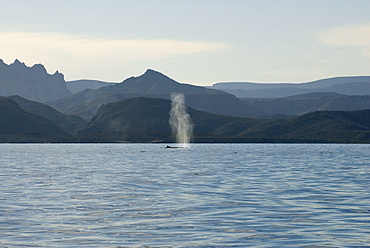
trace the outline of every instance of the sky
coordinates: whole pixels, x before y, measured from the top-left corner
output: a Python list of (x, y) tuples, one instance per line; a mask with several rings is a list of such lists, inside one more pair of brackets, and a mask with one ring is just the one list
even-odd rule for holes
[(149, 68), (159, 71), (179, 82), (205, 86), (220, 82), (257, 82), (262, 83), (307, 82), (330, 77), (370, 75), (370, 0), (103, 0), (0, 0), (0, 58), (9, 65), (17, 58), (28, 66), (41, 63), (51, 75), (57, 70), (65, 75), (65, 80), (92, 79), (110, 82), (120, 82), (129, 77), (142, 75)]

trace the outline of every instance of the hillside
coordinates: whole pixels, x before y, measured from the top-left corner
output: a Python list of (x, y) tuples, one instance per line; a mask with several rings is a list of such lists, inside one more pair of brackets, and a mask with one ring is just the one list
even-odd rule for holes
[(218, 94), (224, 94), (226, 93), (219, 90), (209, 89), (204, 87), (187, 84), (182, 84), (178, 82), (159, 72), (155, 71), (149, 68), (145, 73), (140, 76), (136, 77), (131, 77), (125, 80), (121, 83), (108, 86), (100, 89), (99, 91), (106, 94), (109, 93), (130, 93), (153, 94), (170, 94), (179, 90), (183, 93), (195, 93)]
[(310, 93), (282, 98), (240, 98), (244, 103), (258, 110), (266, 113), (269, 115), (286, 115), (290, 116), (295, 115), (301, 115), (316, 111), (329, 111), (333, 110), (340, 111), (353, 111), (370, 109), (370, 95), (364, 96), (352, 96), (342, 95), (332, 92), (318, 92), (316, 93)]
[[(102, 105), (90, 123), (76, 135), (69, 135), (54, 123), (40, 115), (50, 117), (54, 111), (46, 106), (17, 97), (13, 97), (24, 107), (36, 112), (41, 115), (29, 113), (20, 107), (15, 100), (8, 98), (0, 98), (0, 142), (173, 142), (174, 138), (171, 133), (169, 122), (170, 101), (157, 98), (132, 98), (122, 101)], [(188, 107), (187, 110), (194, 126), (194, 142), (310, 142), (329, 142), (370, 143), (370, 110), (356, 111), (319, 111), (288, 119), (260, 119), (235, 117), (215, 114), (204, 112)], [(63, 115), (56, 114), (54, 121), (63, 120)]]
[(91, 80), (83, 79), (81, 80), (68, 81), (66, 82), (67, 86), (68, 90), (69, 90), (74, 94), (81, 91), (88, 89), (98, 89), (102, 87), (108, 86), (114, 84), (114, 83), (100, 81), (96, 80)]
[[(295, 118), (278, 120), (266, 119), (241, 118), (207, 113), (190, 108), (187, 109), (194, 125), (194, 142), (370, 142), (370, 110), (346, 112), (342, 111), (331, 111), (315, 112)], [(113, 140), (118, 141), (139, 142), (162, 141), (173, 141), (168, 121), (169, 117), (170, 101), (160, 99), (142, 98), (134, 98), (101, 106), (96, 115), (85, 130), (79, 134), (92, 137), (95, 135), (109, 137)]]
[(299, 140), (307, 142), (313, 141), (318, 142), (370, 142), (370, 110), (365, 110), (361, 111), (320, 111), (307, 114), (296, 118), (281, 120), (276, 120), (258, 127), (255, 126), (239, 134), (241, 137), (271, 139), (279, 141), (284, 140), (292, 141)]
[[(96, 135), (100, 136), (103, 133), (114, 140), (118, 137), (120, 139), (131, 142), (149, 142), (155, 140), (172, 142), (171, 129), (169, 123), (169, 112), (171, 108), (171, 101), (163, 99), (138, 97), (139, 98), (131, 98), (123, 101), (102, 105), (99, 109), (97, 113), (85, 129), (80, 134), (93, 136)], [(216, 130), (223, 126), (236, 121), (243, 120), (247, 122), (254, 119), (247, 119), (214, 114), (201, 111), (191, 108), (187, 108), (192, 120), (194, 127), (194, 132), (198, 135), (208, 137), (219, 138), (224, 134), (218, 135)], [(211, 134), (216, 131), (215, 135)], [(264, 123), (266, 120), (262, 120)]]
[(103, 130), (116, 131), (136, 130), (145, 131), (170, 131), (169, 121), (169, 112), (171, 107), (169, 101), (155, 98), (132, 98), (127, 100), (119, 102), (102, 105), (99, 109), (95, 117), (91, 121), (86, 132), (94, 132)]
[(186, 84), (181, 84), (159, 72), (151, 70), (147, 70), (143, 75), (129, 78), (120, 83), (93, 90), (89, 89), (82, 91), (61, 100), (52, 102), (51, 106), (64, 113), (78, 115), (89, 121), (96, 112), (100, 105), (107, 103), (135, 97), (148, 97), (155, 98), (170, 99), (170, 94), (174, 92), (181, 92), (185, 94), (186, 101), (187, 105), (193, 108), (204, 111), (219, 114), (235, 116), (256, 116), (264, 114), (246, 105), (239, 99), (233, 95), (219, 90), (210, 89), (203, 87)]
[(52, 75), (48, 74), (44, 66), (40, 64), (33, 65), (32, 67), (28, 67), (23, 63), (16, 59), (13, 64), (7, 65), (0, 58), (0, 96), (5, 96), (18, 95), (27, 99), (44, 103), (50, 101), (56, 100), (71, 95), (71, 93), (67, 88), (63, 74), (56, 72)]
[(67, 135), (67, 133), (50, 121), (40, 116), (29, 113), (20, 108), (18, 104), (14, 100), (1, 97), (0, 100), (0, 135), (10, 135), (31, 132), (37, 132), (49, 135)]
[(29, 113), (40, 116), (51, 121), (52, 122), (57, 125), (66, 132), (70, 134), (76, 134), (80, 130), (84, 128), (88, 124), (85, 120), (78, 116), (70, 115), (66, 115), (60, 112), (45, 104), (25, 99), (19, 96), (11, 96), (6, 99), (11, 99), (18, 103), (21, 109), (22, 109)]
[(370, 95), (370, 76), (359, 76), (357, 77), (338, 77), (325, 79), (304, 83), (299, 83), (295, 84), (291, 83), (271, 83), (267, 84), (263, 83), (245, 83), (241, 82), (217, 83), (209, 88), (223, 90), (241, 98), (279, 98), (302, 94), (317, 92), (334, 92), (339, 94), (352, 95)]

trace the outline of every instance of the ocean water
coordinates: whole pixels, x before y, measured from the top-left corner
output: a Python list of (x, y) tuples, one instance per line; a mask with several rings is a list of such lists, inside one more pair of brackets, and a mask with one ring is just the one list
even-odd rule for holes
[(358, 144), (192, 144), (189, 148), (166, 149), (164, 144), (0, 144), (0, 247), (370, 247), (370, 145)]

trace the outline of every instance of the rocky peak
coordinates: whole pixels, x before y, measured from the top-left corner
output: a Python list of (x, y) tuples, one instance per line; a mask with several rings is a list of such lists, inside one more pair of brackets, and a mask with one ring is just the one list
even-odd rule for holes
[(45, 68), (42, 64), (36, 64), (34, 65), (30, 68), (38, 72), (39, 73), (47, 74), (47, 72)]
[[(4, 96), (19, 95), (27, 99), (40, 102), (52, 101), (71, 95), (71, 93), (68, 89), (62, 73), (57, 72), (52, 75), (48, 74), (45, 68), (42, 64), (36, 64), (31, 67), (26, 66), (24, 63), (16, 59), (12, 64), (6, 65), (1, 59), (0, 64), (0, 95)], [(2, 64), (6, 66), (1, 66)]]
[(28, 67), (24, 64), (26, 63), (21, 62), (17, 59), (15, 59), (15, 60), (11, 65), (11, 66), (22, 67)]
[(161, 74), (161, 73), (152, 69), (147, 69), (144, 74), (150, 74), (148, 75), (153, 74)]

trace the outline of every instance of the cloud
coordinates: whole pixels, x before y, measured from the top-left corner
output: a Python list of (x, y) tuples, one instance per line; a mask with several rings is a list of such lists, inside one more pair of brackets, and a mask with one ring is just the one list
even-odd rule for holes
[(88, 66), (90, 69), (108, 67), (115, 65), (138, 61), (138, 60), (159, 59), (186, 54), (192, 54), (212, 52), (227, 49), (227, 44), (214, 42), (205, 42), (183, 41), (163, 39), (149, 40), (140, 39), (136, 40), (114, 39), (103, 39), (92, 37), (55, 33), (39, 33), (17, 32), (0, 32), (0, 58), (9, 63), (17, 58), (29, 64), (42, 63), (46, 65), (49, 69), (56, 70), (58, 69), (65, 73), (74, 73), (78, 70), (85, 70)]
[(348, 48), (357, 48), (361, 50), (363, 55), (370, 58), (370, 23), (359, 25), (350, 25), (338, 27), (330, 29), (316, 33), (317, 38), (321, 43), (331, 47)]

